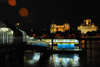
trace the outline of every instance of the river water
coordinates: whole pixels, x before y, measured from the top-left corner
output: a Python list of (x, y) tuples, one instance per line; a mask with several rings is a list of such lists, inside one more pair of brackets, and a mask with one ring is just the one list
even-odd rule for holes
[[(52, 54), (47, 57), (45, 56), (46, 57), (42, 57), (42, 61), (41, 59), (41, 55), (43, 55), (37, 52), (33, 53), (35, 52), (28, 51), (24, 52), (24, 58), (23, 56), (24, 62), (22, 66), (25, 67), (100, 67), (100, 42), (98, 41), (92, 41), (92, 49), (90, 54), (90, 50), (88, 48), (87, 52), (87, 56), (86, 57), (84, 53), (59, 53), (61, 54), (58, 53)], [(84, 40), (79, 43), (81, 43), (81, 47), (83, 47), (84, 49), (85, 43), (84, 45)], [(21, 65), (17, 65), (17, 61), (16, 60), (16, 64), (14, 60), (13, 63), (15, 63), (15, 66), (13, 64), (13, 67), (18, 66), (19, 66)], [(87, 41), (87, 47), (89, 47), (89, 45), (90, 41)]]

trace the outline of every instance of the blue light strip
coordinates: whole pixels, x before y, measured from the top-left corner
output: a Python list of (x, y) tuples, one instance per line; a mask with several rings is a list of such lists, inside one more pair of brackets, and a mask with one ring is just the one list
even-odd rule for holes
[(31, 44), (34, 45), (40, 46), (47, 47), (47, 44)]
[(74, 44), (57, 44), (58, 49), (65, 49), (63, 48), (68, 49), (74, 49)]

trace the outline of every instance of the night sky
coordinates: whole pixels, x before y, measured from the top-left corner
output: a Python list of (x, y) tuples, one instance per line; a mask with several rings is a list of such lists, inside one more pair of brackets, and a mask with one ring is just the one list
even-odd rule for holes
[[(55, 24), (60, 24), (65, 22), (66, 20), (73, 28), (78, 26), (79, 25), (83, 22), (83, 20), (87, 19), (91, 19), (92, 22), (96, 25), (100, 26), (100, 19), (99, 21), (100, 15), (100, 6), (99, 1), (94, 1), (90, 0), (92, 1), (84, 0), (65, 0), (67, 1), (60, 0), (56, 0), (52, 1), (52, 0), (47, 1), (39, 0), (41, 1), (35, 0), (16, 0), (16, 5), (14, 6), (12, 6), (8, 4), (8, 0), (0, 0), (0, 20), (2, 21), (14, 23), (18, 23), (18, 22), (20, 23), (20, 27), (24, 29), (38, 29), (36, 30), (43, 29), (50, 29), (50, 24), (52, 24), (53, 20)], [(19, 13), (19, 10), (22, 8), (26, 8), (28, 11), (28, 15), (26, 17), (22, 17)]]

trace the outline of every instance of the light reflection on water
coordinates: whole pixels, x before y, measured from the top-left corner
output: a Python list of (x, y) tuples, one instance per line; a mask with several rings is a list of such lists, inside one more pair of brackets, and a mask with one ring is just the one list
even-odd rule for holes
[[(49, 64), (45, 66), (48, 67), (50, 66), (53, 67), (51, 66), (55, 67), (59, 67), (64, 66), (62, 67), (71, 66), (79, 66), (80, 65), (79, 60), (80, 59), (78, 54), (52, 54), (51, 56), (50, 54), (49, 60), (46, 61), (46, 63), (47, 63)], [(25, 60), (26, 62), (24, 63), (30, 65), (35, 66), (33, 65), (38, 66), (39, 65), (40, 53), (34, 53), (31, 60)], [(41, 64), (44, 65), (45, 65), (45, 63), (45, 62)], [(26, 64), (25, 66), (27, 66)], [(27, 58), (26, 57), (26, 59), (27, 59)], [(45, 59), (45, 58), (44, 57), (44, 59)]]
[[(61, 66), (65, 67), (69, 65), (75, 66), (79, 66), (79, 58), (78, 54), (74, 54), (70, 55), (66, 54), (54, 54), (49, 57), (52, 57), (53, 55), (53, 60), (49, 61), (53, 63), (55, 67), (61, 67)], [(71, 57), (72, 55), (73, 57), (74, 58)]]
[[(68, 53), (63, 54), (59, 53), (61, 54), (52, 54), (49, 56), (46, 55), (48, 54), (44, 54), (47, 56), (42, 57), (44, 56), (41, 57), (40, 53), (29, 52), (25, 52), (24, 55), (23, 59), (24, 57), (24, 59), (24, 67), (92, 67), (100, 66), (100, 42), (98, 41), (92, 41), (91, 45), (92, 43), (92, 49), (90, 54), (90, 50), (88, 48), (87, 53), (87, 59), (84, 54), (85, 53), (79, 54), (80, 53), (66, 54)], [(9, 60), (10, 55), (9, 57), (9, 55), (7, 56), (6, 57), (7, 60), (5, 60), (5, 67), (11, 67), (12, 64), (12, 67), (17, 67), (23, 67), (23, 65), (22, 66), (21, 65), (22, 63), (19, 63), (20, 60), (18, 59), (20, 53), (18, 53), (18, 58), (17, 55), (16, 53), (13, 58), (14, 58), (13, 60)], [(85, 47), (85, 44), (83, 42), (85, 41), (82, 41), (80, 46)], [(90, 41), (87, 41), (87, 47), (91, 46), (89, 45)], [(39, 60), (42, 58), (42, 61)], [(0, 67), (2, 67), (1, 65)]]
[[(92, 41), (92, 47), (91, 54), (89, 52), (91, 51), (87, 50), (87, 59), (83, 53), (81, 54), (77, 53), (69, 54), (64, 53), (66, 54), (51, 54), (50, 56), (46, 57), (47, 55), (44, 57), (42, 55), (42, 61), (40, 61), (41, 57), (40, 53), (26, 52), (24, 54), (24, 58), (23, 56), (24, 60), (24, 67), (96, 67), (97, 65), (100, 66), (100, 42), (98, 41)], [(14, 66), (18, 67), (21, 65), (18, 66), (18, 64), (19, 60), (13, 60), (13, 67), (16, 67)], [(10, 61), (8, 60), (5, 61), (6, 63), (5, 67), (9, 67), (10, 63)], [(83, 43), (82, 42), (85, 42), (83, 41), (81, 42), (81, 46), (84, 47), (85, 47), (85, 44)], [(90, 41), (87, 41), (87, 47), (91, 46), (89, 45)], [(91, 57), (89, 56), (91, 55)], [(16, 59), (16, 56), (15, 57)]]
[(34, 53), (32, 57), (32, 60), (30, 60), (29, 59), (28, 64), (32, 64), (31, 65), (39, 61), (40, 57), (40, 53)]
[[(31, 56), (25, 56), (29, 54), (25, 54), (24, 57), (25, 58), (24, 61), (25, 64), (31, 65), (35, 64), (39, 61), (40, 57), (40, 53), (31, 53)], [(31, 57), (30, 59), (28, 58)]]

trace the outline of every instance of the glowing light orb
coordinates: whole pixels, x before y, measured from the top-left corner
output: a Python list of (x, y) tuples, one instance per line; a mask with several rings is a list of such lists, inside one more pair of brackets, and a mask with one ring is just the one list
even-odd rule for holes
[(16, 0), (8, 0), (8, 4), (11, 6), (15, 6), (16, 4)]
[(26, 8), (22, 8), (19, 10), (19, 14), (23, 17), (26, 17), (28, 14), (28, 10)]

